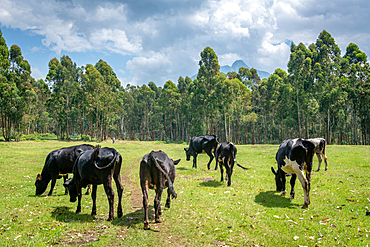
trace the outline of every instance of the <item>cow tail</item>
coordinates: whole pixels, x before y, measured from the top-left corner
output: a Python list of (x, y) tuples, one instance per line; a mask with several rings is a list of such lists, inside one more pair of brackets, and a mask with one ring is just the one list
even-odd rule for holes
[(166, 178), (168, 182), (168, 187), (172, 196), (172, 198), (177, 198), (177, 195), (175, 191), (171, 180), (169, 176), (168, 175), (158, 163), (156, 159), (153, 157), (152, 152), (149, 155), (149, 159), (150, 159), (154, 162), (156, 166), (162, 173)]
[(119, 158), (117, 156), (118, 153), (116, 152), (114, 152), (114, 156), (110, 163), (107, 165), (103, 167), (99, 167), (96, 163), (96, 161), (94, 161), (94, 164), (97, 169), (104, 169), (109, 167), (113, 165), (116, 161), (117, 160), (118, 162)]

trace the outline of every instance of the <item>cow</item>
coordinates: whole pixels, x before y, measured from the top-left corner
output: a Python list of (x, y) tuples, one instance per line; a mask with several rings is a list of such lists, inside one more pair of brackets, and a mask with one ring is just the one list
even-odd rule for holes
[[(48, 184), (51, 179), (51, 187), (48, 196), (51, 196), (56, 183), (56, 180), (63, 177), (65, 182), (68, 177), (68, 173), (72, 173), (73, 167), (76, 160), (79, 155), (83, 152), (94, 148), (94, 146), (87, 144), (81, 144), (83, 145), (78, 145), (64, 148), (52, 151), (48, 154), (41, 174), (37, 174), (35, 185), (36, 187), (36, 195), (40, 195), (44, 193), (47, 188)], [(66, 189), (64, 194), (68, 194), (68, 190)], [(87, 193), (89, 193), (89, 188)]]
[(140, 183), (142, 191), (143, 197), (144, 219), (144, 230), (150, 230), (148, 212), (148, 193), (149, 189), (153, 189), (157, 192), (154, 200), (155, 218), (156, 223), (161, 223), (160, 215), (162, 214), (160, 205), (161, 199), (162, 194), (164, 189), (167, 188), (167, 198), (165, 206), (170, 209), (171, 198), (177, 198), (177, 195), (174, 189), (173, 185), (175, 177), (175, 167), (180, 161), (180, 159), (175, 161), (169, 158), (167, 154), (162, 151), (157, 152), (153, 151), (148, 154), (144, 155), (140, 164)]
[[(312, 139), (307, 139), (312, 142), (315, 146), (314, 152), (315, 152), (319, 162), (318, 168), (316, 171), (317, 173), (320, 169), (321, 163), (323, 157), (325, 164), (325, 171), (327, 170), (328, 166), (327, 161), (327, 157), (325, 153), (326, 147), (326, 140), (323, 138), (316, 138)], [(322, 159), (321, 157), (322, 155)]]
[(122, 162), (122, 158), (119, 152), (112, 148), (105, 147), (101, 149), (100, 145), (96, 145), (93, 150), (88, 150), (81, 154), (76, 161), (73, 171), (73, 178), (68, 179), (63, 185), (68, 188), (70, 196), (70, 202), (75, 202), (78, 197), (78, 203), (76, 213), (81, 213), (81, 188), (85, 187), (89, 184), (92, 184), (92, 193), (91, 193), (93, 204), (91, 215), (96, 215), (96, 199), (97, 185), (103, 184), (105, 192), (107, 196), (109, 204), (109, 216), (107, 220), (110, 221), (114, 219), (114, 192), (112, 188), (112, 176), (115, 181), (118, 195), (118, 199), (117, 214), (118, 218), (122, 217), (122, 204), (121, 206), (123, 187), (121, 183), (120, 172)]
[(234, 164), (236, 164), (243, 169), (248, 169), (244, 167), (237, 163), (236, 159), (237, 149), (235, 145), (231, 142), (224, 142), (219, 145), (216, 149), (215, 153), (216, 165), (216, 169), (217, 171), (218, 161), (220, 164), (221, 178), (221, 182), (223, 182), (223, 166), (224, 166), (226, 170), (226, 174), (228, 181), (228, 186), (232, 185), (231, 184), (231, 178), (233, 171)]
[[(282, 191), (281, 196), (286, 194), (285, 186), (286, 180), (286, 174), (292, 174), (290, 181), (291, 186), (290, 199), (293, 199), (295, 194), (294, 187), (297, 176), (303, 188), (304, 194), (304, 203), (302, 208), (307, 208), (310, 203), (310, 198), (309, 194), (311, 185), (312, 162), (313, 158), (315, 145), (311, 142), (306, 139), (297, 138), (299, 139), (291, 139), (283, 141), (278, 150), (276, 154), (276, 160), (278, 165), (278, 169), (275, 173), (274, 167), (270, 167), (272, 172), (275, 176), (276, 188), (277, 191)], [(306, 175), (305, 177), (304, 171), (306, 171)]]
[(210, 158), (210, 159), (207, 165), (209, 171), (210, 167), (210, 164), (212, 161), (214, 157), (212, 153), (216, 150), (218, 143), (219, 145), (218, 138), (216, 135), (206, 135), (204, 136), (200, 136), (192, 137), (190, 141), (189, 147), (184, 149), (186, 153), (186, 160), (188, 161), (190, 160), (190, 156), (193, 156), (193, 168), (197, 168), (196, 159), (198, 154), (201, 153), (207, 153), (207, 154)]

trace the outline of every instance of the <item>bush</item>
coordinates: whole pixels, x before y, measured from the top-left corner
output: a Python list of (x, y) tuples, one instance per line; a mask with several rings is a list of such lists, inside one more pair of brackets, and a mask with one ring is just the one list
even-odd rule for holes
[(91, 140), (91, 136), (90, 135), (86, 135), (82, 134), (78, 136), (78, 138), (84, 141), (90, 141)]

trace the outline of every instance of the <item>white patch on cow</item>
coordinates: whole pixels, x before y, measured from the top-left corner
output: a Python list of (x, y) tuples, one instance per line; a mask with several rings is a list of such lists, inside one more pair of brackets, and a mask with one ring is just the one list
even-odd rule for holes
[(292, 174), (293, 173), (298, 174), (300, 170), (299, 167), (298, 163), (296, 161), (292, 161), (286, 157), (285, 157), (284, 161), (285, 165), (281, 167), (281, 168), (284, 172), (288, 174)]
[(305, 202), (309, 202), (309, 198), (308, 191), (305, 189), (308, 182), (304, 174), (303, 170), (300, 169), (299, 165), (296, 161), (292, 161), (286, 157), (284, 158), (285, 165), (280, 168), (287, 174), (292, 174), (292, 173), (296, 174), (303, 188), (304, 192), (304, 198)]

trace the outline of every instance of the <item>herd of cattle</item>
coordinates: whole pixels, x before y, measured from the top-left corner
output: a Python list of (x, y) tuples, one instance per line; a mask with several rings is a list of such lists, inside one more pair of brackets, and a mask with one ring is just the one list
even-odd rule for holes
[[(51, 186), (48, 196), (52, 195), (56, 180), (63, 177), (64, 181), (65, 193), (70, 195), (70, 202), (74, 202), (78, 199), (77, 213), (81, 212), (81, 200), (82, 194), (81, 189), (88, 187), (86, 194), (90, 194), (90, 188), (92, 184), (92, 193), (93, 205), (91, 215), (96, 215), (96, 197), (97, 185), (103, 184), (109, 203), (109, 214), (108, 221), (112, 220), (114, 215), (114, 193), (111, 182), (113, 177), (116, 184), (118, 196), (117, 216), (122, 218), (122, 199), (123, 187), (121, 183), (120, 171), (122, 162), (122, 157), (119, 152), (112, 148), (84, 144), (55, 150), (48, 154), (41, 174), (37, 175), (35, 184), (36, 188), (36, 195), (42, 195), (46, 190), (51, 179)], [(318, 156), (319, 163), (317, 171), (319, 171), (322, 159), (325, 163), (325, 170), (327, 170), (327, 158), (325, 154), (326, 142), (324, 138), (308, 139), (297, 138), (283, 141), (276, 154), (276, 159), (278, 167), (276, 172), (272, 166), (271, 171), (275, 175), (276, 191), (282, 191), (281, 195), (285, 195), (286, 176), (291, 175), (290, 182), (291, 186), (290, 199), (294, 198), (295, 193), (294, 189), (296, 178), (300, 181), (304, 192), (304, 203), (302, 208), (306, 208), (311, 203), (309, 194), (311, 185), (312, 162), (314, 154)], [(148, 154), (144, 155), (140, 164), (140, 181), (143, 197), (144, 219), (144, 229), (150, 229), (148, 213), (148, 190), (153, 189), (157, 192), (154, 201), (155, 219), (156, 223), (160, 222), (161, 208), (160, 204), (163, 191), (167, 187), (167, 198), (165, 206), (170, 208), (171, 198), (178, 198), (173, 186), (176, 174), (175, 167), (181, 160), (172, 160), (164, 151), (153, 151)], [(221, 177), (221, 183), (224, 179), (223, 172), (225, 167), (229, 187), (231, 183), (231, 178), (235, 164), (243, 169), (247, 169), (236, 162), (237, 149), (232, 142), (219, 143), (216, 135), (206, 135), (191, 138), (189, 148), (185, 148), (186, 158), (188, 162), (193, 155), (193, 167), (197, 168), (196, 158), (199, 153), (207, 153), (210, 159), (207, 165), (209, 170), (212, 159), (216, 158), (215, 171), (220, 164)], [(73, 178), (68, 178), (68, 173), (73, 173)]]

